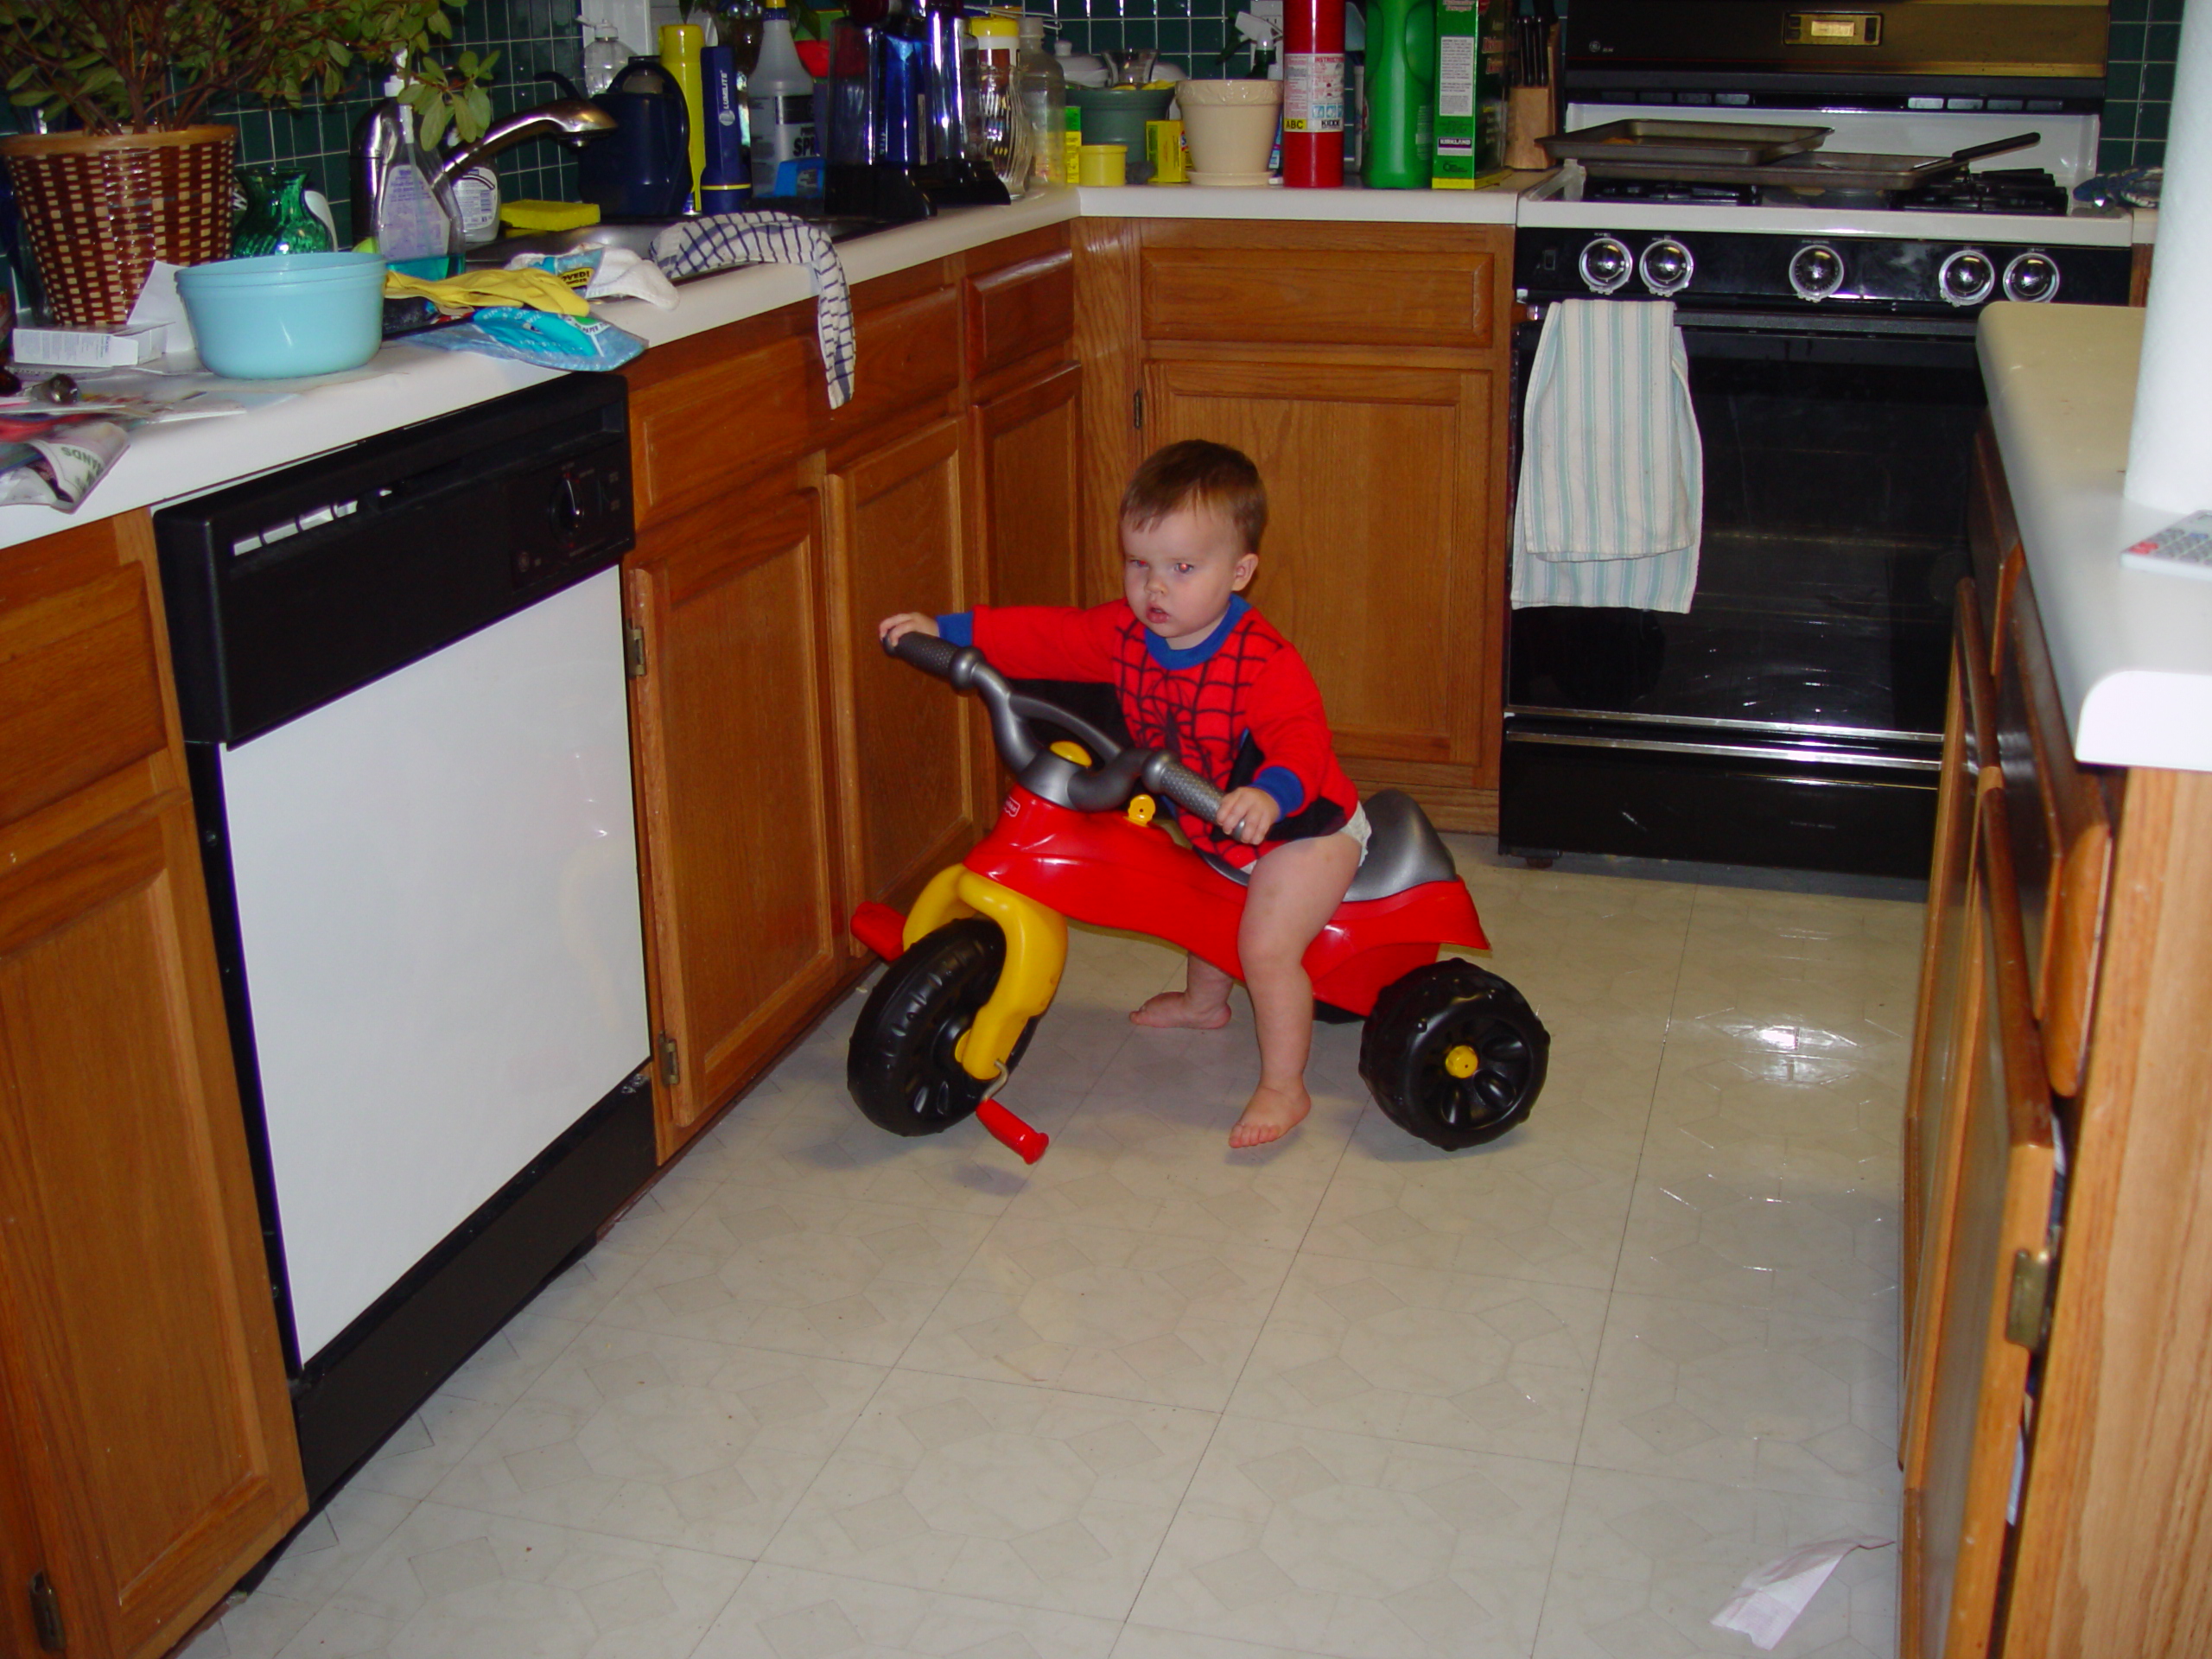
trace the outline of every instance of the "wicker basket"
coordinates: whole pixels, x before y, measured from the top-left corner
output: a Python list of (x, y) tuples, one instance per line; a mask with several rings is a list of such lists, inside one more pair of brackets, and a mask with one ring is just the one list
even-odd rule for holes
[(226, 257), (231, 245), (236, 132), (229, 126), (198, 125), (176, 130), (112, 135), (68, 134), (16, 137), (0, 141), (54, 321), (64, 327), (108, 327), (124, 323), (156, 259), (186, 265)]

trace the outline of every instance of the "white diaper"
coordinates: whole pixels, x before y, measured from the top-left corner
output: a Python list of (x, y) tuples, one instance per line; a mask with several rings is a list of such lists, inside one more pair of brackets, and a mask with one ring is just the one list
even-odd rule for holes
[(1371, 836), (1371, 825), (1362, 804), (1356, 804), (1352, 815), (1337, 833), (1345, 836), (1354, 840), (1359, 849), (1363, 863)]

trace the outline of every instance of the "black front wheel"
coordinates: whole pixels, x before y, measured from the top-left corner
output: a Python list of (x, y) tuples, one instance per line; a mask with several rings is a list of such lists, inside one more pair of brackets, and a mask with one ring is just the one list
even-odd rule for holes
[(1366, 1024), (1359, 1070), (1382, 1110), (1407, 1132), (1440, 1148), (1456, 1150), (1491, 1141), (1525, 1120), (1542, 1086), (1548, 1065), (1549, 1035), (1524, 998), (1510, 983), (1463, 960), (1447, 959), (1419, 968), (1385, 988)]
[[(877, 1126), (904, 1137), (940, 1133), (973, 1114), (990, 1086), (968, 1074), (953, 1052), (997, 984), (1005, 956), (1004, 938), (997, 925), (978, 917), (953, 921), (922, 938), (890, 963), (868, 997), (849, 1041), (847, 1077), (849, 1094), (862, 1113)], [(1009, 1071), (1019, 1062), (1036, 1027), (1033, 1019), (1007, 1062)]]

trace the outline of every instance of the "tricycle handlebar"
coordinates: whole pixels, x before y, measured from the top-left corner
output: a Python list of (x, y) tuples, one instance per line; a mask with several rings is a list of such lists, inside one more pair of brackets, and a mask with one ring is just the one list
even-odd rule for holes
[[(1018, 774), (1026, 771), (1039, 754), (1039, 745), (1028, 729), (1025, 715), (1038, 711), (1057, 718), (1060, 712), (1016, 692), (976, 647), (957, 645), (938, 636), (915, 631), (885, 642), (884, 650), (912, 665), (944, 679), (957, 690), (975, 691), (985, 704), (1001, 754)], [(1111, 810), (1122, 803), (1136, 784), (1211, 823), (1224, 796), (1211, 782), (1161, 749), (1120, 751), (1099, 755), (1091, 769), (1069, 779), (1068, 803), (1083, 810)]]

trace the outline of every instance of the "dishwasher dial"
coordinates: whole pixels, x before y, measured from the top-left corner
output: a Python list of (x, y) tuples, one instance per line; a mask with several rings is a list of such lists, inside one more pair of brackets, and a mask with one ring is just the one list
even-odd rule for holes
[(1791, 286), (1799, 297), (1809, 302), (1818, 302), (1836, 293), (1845, 283), (1846, 269), (1842, 256), (1834, 247), (1824, 243), (1809, 243), (1801, 247), (1792, 257), (1787, 270)]
[(1671, 296), (1688, 287), (1694, 272), (1694, 260), (1689, 250), (1675, 238), (1662, 237), (1647, 245), (1641, 257), (1640, 270), (1644, 285), (1650, 293), (1662, 297)]
[(1961, 307), (1977, 304), (1989, 297), (1998, 276), (1989, 256), (1977, 249), (1967, 248), (1954, 251), (1944, 259), (1938, 271), (1938, 287), (1944, 300), (1952, 305)]
[(1587, 288), (1599, 294), (1610, 295), (1623, 287), (1635, 272), (1637, 260), (1628, 247), (1617, 238), (1606, 234), (1592, 239), (1581, 250), (1578, 269)]
[(2060, 271), (2056, 261), (2046, 253), (2032, 251), (2016, 255), (2007, 264), (2003, 274), (2003, 291), (2009, 300), (2035, 302), (2054, 300), (2060, 289)]

